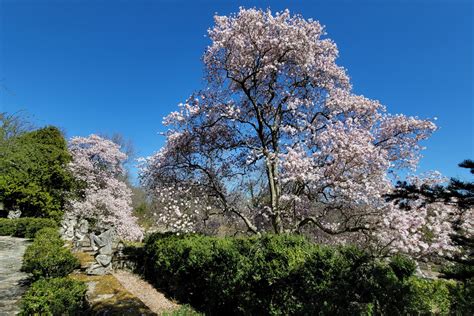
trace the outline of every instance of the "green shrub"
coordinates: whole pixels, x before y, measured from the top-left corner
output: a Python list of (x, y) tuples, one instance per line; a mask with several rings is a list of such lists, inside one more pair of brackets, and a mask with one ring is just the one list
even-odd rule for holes
[(291, 285), (297, 289), (296, 295), (301, 306), (297, 313), (307, 314), (342, 315), (352, 314), (356, 315), (367, 314), (379, 314), (398, 315), (403, 314), (404, 302), (410, 299), (406, 294), (407, 286), (402, 279), (397, 277), (396, 273), (392, 270), (390, 263), (374, 259), (368, 254), (354, 247), (341, 247), (336, 249), (331, 247), (319, 247), (319, 250), (313, 252), (300, 270), (295, 272), (295, 282)]
[(21, 303), (21, 311), (20, 315), (76, 315), (86, 309), (86, 302), (85, 297), (87, 286), (83, 282), (66, 278), (54, 278), (50, 279), (41, 279), (33, 283), (23, 297)]
[(406, 311), (408, 314), (427, 315), (449, 315), (451, 308), (451, 299), (450, 290), (457, 284), (453, 281), (439, 280), (431, 280), (412, 277), (408, 280), (411, 300), (407, 304)]
[(54, 228), (45, 228), (37, 232), (36, 236), (32, 244), (26, 249), (23, 259), (22, 271), (32, 273), (34, 279), (42, 278), (59, 277), (66, 276), (79, 266), (79, 261), (74, 257), (69, 249), (64, 247), (64, 243), (60, 238), (59, 233)]
[(458, 282), (455, 286), (449, 287), (453, 298), (452, 303), (451, 310), (451, 314), (456, 315), (474, 315), (474, 278), (465, 280), (464, 282)]
[(25, 237), (28, 238), (34, 238), (37, 232), (45, 228), (49, 228), (57, 230), (58, 226), (57, 222), (55, 220), (47, 218), (31, 218), (26, 226)]
[(409, 277), (415, 273), (417, 267), (415, 261), (414, 261), (408, 257), (401, 255), (396, 255), (391, 258), (391, 259), (389, 264), (391, 269), (393, 270), (396, 276), (400, 279), (405, 279)]
[(242, 304), (236, 308), (239, 312), (244, 311), (253, 314), (269, 313), (276, 315), (294, 314), (302, 308), (302, 303), (299, 299), (296, 292), (295, 275), (315, 251), (322, 250), (313, 245), (301, 236), (293, 236), (283, 235), (279, 236), (269, 235), (235, 240), (236, 247), (241, 259), (239, 271), (242, 275), (237, 281), (237, 292)]
[(64, 242), (61, 238), (60, 234), (57, 228), (53, 228), (48, 227), (44, 228), (43, 228), (36, 232), (33, 242), (37, 244), (44, 244), (48, 243), (54, 245), (54, 246), (63, 247), (65, 243)]
[(36, 232), (45, 227), (57, 228), (57, 223), (55, 220), (48, 218), (31, 218), (26, 217), (22, 218), (10, 219), (4, 218), (0, 218), (0, 235), (6, 236), (10, 236), (30, 238), (34, 238)]
[[(145, 276), (158, 287), (179, 300), (190, 304), (199, 310), (209, 314), (280, 315), (302, 315), (381, 314), (396, 315), (434, 312), (443, 313), (450, 308), (450, 296), (446, 283), (439, 281), (420, 280), (413, 277), (415, 264), (407, 258), (396, 256), (390, 261), (381, 261), (354, 247), (330, 247), (313, 244), (301, 236), (273, 235), (245, 238), (220, 238), (195, 235), (176, 236), (168, 234), (153, 234), (145, 240)], [(434, 296), (428, 299), (427, 295)]]
[(16, 228), (16, 221), (12, 219), (2, 218), (0, 218), (0, 235), (3, 236), (12, 236), (15, 234)]

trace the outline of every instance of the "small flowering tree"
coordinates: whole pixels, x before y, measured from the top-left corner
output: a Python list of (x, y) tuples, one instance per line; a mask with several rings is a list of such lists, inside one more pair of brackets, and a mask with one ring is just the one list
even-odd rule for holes
[[(357, 234), (358, 238), (373, 238), (378, 229), (387, 228), (383, 219), (391, 221), (398, 216), (398, 209), (385, 201), (384, 197), (392, 188), (391, 175), (400, 169), (416, 167), (421, 149), (420, 141), (429, 137), (436, 127), (431, 121), (399, 114), (391, 116), (379, 102), (353, 93), (345, 69), (337, 65), (338, 50), (334, 42), (324, 37), (325, 33), (319, 22), (290, 15), (288, 10), (273, 15), (269, 10), (241, 9), (236, 15), (215, 17), (215, 25), (208, 31), (211, 42), (204, 55), (207, 84), (205, 89), (194, 94), (164, 119), (164, 124), (169, 127), (165, 147), (146, 160), (142, 167), (141, 178), (143, 184), (153, 192), (159, 192), (161, 188), (179, 185), (201, 192), (212, 198), (210, 207), (239, 218), (249, 231), (255, 233), (270, 230), (276, 233), (305, 231), (309, 227), (328, 240), (343, 242), (349, 234)], [(399, 224), (404, 234), (412, 235), (405, 225)], [(378, 236), (385, 240), (384, 234)]]
[(113, 226), (122, 238), (130, 240), (135, 240), (143, 238), (141, 230), (132, 214), (131, 199), (132, 192), (122, 178), (124, 174), (123, 162), (128, 157), (120, 150), (120, 146), (111, 141), (95, 135), (91, 135), (87, 137), (73, 137), (69, 143), (69, 150), (73, 158), (69, 168), (76, 178), (84, 185), (78, 198), (71, 200), (68, 212), (80, 218), (85, 218), (91, 220), (98, 226)]

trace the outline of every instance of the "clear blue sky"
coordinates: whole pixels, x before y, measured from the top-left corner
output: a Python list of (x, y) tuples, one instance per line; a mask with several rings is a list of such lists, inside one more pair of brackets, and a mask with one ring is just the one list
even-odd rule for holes
[(237, 11), (239, 6), (284, 9), (318, 20), (327, 27), (328, 36), (336, 42), (340, 50), (339, 63), (348, 69), (356, 92), (380, 101), (388, 107), (389, 112), (438, 118), (439, 130), (427, 143), (419, 171), (435, 169), (449, 176), (465, 175), (455, 165), (465, 158), (473, 158), (473, 6), (471, 0), (419, 1), (258, 1), (91, 1), (0, 0), (0, 111), (14, 112), (25, 109), (37, 126), (54, 124), (65, 130), (67, 136), (120, 133), (133, 141), (140, 156), (149, 155), (163, 145), (163, 138), (156, 133), (163, 131), (162, 117), (171, 111), (193, 91), (203, 87), (201, 54), (209, 42), (205, 36), (215, 13), (226, 14)]

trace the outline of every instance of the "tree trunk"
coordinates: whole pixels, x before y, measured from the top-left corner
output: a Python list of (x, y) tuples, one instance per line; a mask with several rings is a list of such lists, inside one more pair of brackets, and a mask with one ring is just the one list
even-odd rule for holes
[(278, 234), (282, 233), (283, 230), (281, 218), (281, 212), (279, 206), (279, 202), (281, 190), (278, 179), (278, 171), (275, 160), (267, 153), (266, 156), (266, 162), (267, 174), (270, 191), (271, 206), (272, 216), (272, 224), (274, 231), (274, 233)]

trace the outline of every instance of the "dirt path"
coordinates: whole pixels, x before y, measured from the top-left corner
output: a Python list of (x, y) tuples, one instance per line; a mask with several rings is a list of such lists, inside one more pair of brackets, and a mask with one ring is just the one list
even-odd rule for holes
[(0, 236), (0, 316), (15, 315), (19, 310), (18, 302), (27, 287), (23, 285), (28, 276), (28, 275), (20, 271), (22, 263), (22, 258), (28, 244), (27, 239), (12, 237)]
[(153, 312), (159, 315), (165, 312), (170, 312), (179, 308), (179, 305), (172, 301), (166, 298), (163, 294), (159, 292), (152, 286), (147, 282), (142, 279), (138, 276), (127, 271), (119, 270), (114, 273), (113, 275), (121, 284), (124, 288), (139, 299)]

